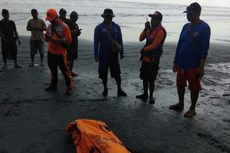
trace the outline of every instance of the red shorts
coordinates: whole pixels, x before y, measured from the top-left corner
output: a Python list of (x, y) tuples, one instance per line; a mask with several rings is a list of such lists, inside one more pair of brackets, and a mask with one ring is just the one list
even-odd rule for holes
[(176, 84), (177, 82), (177, 87), (183, 87), (183, 88), (187, 86), (187, 81), (189, 85), (189, 87), (188, 85), (189, 90), (194, 91), (198, 91), (202, 89), (201, 86), (200, 79), (199, 79), (196, 77), (197, 73), (197, 69), (181, 70), (183, 69), (178, 68), (177, 71), (177, 77)]

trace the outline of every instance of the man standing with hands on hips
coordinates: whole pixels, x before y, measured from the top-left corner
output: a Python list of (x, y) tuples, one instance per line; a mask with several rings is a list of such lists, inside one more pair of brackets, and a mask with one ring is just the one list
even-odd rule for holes
[(187, 18), (189, 23), (185, 24), (180, 35), (179, 41), (177, 47), (173, 67), (173, 72), (178, 74), (176, 78), (177, 85), (177, 89), (179, 100), (177, 104), (170, 106), (170, 109), (182, 111), (184, 107), (184, 98), (186, 83), (188, 82), (189, 86), (188, 87), (191, 92), (190, 96), (191, 100), (191, 105), (188, 111), (183, 115), (186, 117), (193, 117), (196, 113), (195, 108), (199, 95), (201, 88), (200, 80), (204, 74), (204, 67), (205, 63), (208, 53), (210, 42), (210, 28), (208, 24), (200, 19), (201, 10), (201, 6), (196, 2), (189, 5), (184, 13), (187, 13)]

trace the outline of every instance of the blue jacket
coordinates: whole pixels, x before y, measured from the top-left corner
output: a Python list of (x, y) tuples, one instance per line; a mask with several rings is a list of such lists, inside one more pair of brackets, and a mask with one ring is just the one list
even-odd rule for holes
[(96, 26), (94, 34), (94, 54), (95, 58), (98, 58), (100, 62), (106, 61), (114, 59), (118, 59), (118, 54), (116, 54), (112, 53), (112, 47), (110, 38), (108, 32), (109, 31), (113, 39), (114, 39), (122, 46), (122, 50), (120, 53), (122, 56), (123, 54), (123, 44), (121, 30), (119, 25), (113, 22), (112, 23), (111, 28), (106, 27), (102, 21), (102, 23)]
[(203, 21), (199, 22), (201, 23), (195, 25), (191, 25), (190, 23), (185, 24), (180, 35), (179, 42), (178, 42), (175, 56), (174, 60), (174, 64), (177, 64), (180, 68), (185, 69), (187, 69), (198, 68), (200, 64), (200, 60), (202, 59), (206, 59), (208, 53), (210, 41), (210, 28), (208, 24)]

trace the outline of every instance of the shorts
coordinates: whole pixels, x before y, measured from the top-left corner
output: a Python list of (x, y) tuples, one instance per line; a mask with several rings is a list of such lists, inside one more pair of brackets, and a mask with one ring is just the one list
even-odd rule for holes
[(115, 61), (103, 62), (99, 62), (99, 66), (98, 70), (99, 74), (99, 78), (104, 79), (102, 78), (107, 78), (108, 74), (108, 69), (110, 69), (110, 73), (112, 78), (119, 78), (121, 73), (119, 62), (118, 60), (113, 60)]
[(10, 40), (6, 41), (1, 41), (2, 45), (2, 57), (5, 59), (11, 59), (16, 60), (17, 54), (17, 47), (16, 40)]
[(183, 88), (187, 86), (187, 81), (189, 86), (188, 85), (189, 90), (194, 91), (200, 91), (202, 89), (201, 86), (200, 80), (201, 79), (197, 78), (197, 71), (198, 71), (197, 69), (193, 69), (183, 70), (179, 68), (177, 70), (177, 77), (176, 79), (177, 87), (183, 87)]
[(159, 62), (147, 62), (143, 61), (142, 64), (141, 68), (140, 69), (140, 79), (145, 80), (151, 81), (155, 81), (158, 73), (159, 67)]
[(37, 54), (37, 50), (39, 50), (39, 52), (42, 56), (44, 53), (44, 42), (42, 41), (37, 41), (31, 40), (30, 43), (30, 48), (31, 54)]

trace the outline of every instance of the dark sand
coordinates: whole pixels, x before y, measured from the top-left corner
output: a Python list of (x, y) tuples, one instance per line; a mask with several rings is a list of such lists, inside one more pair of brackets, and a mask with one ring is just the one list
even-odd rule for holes
[[(123, 142), (126, 145), (133, 150), (142, 153), (230, 153), (230, 104), (229, 87), (230, 81), (229, 44), (212, 43), (209, 54), (206, 67), (206, 74), (203, 80), (203, 89), (197, 105), (197, 114), (193, 119), (184, 118), (183, 114), (190, 106), (189, 91), (186, 92), (185, 103), (185, 110), (181, 113), (176, 112), (168, 109), (169, 105), (176, 103), (178, 101), (176, 92), (175, 77), (171, 70), (175, 49), (175, 43), (167, 43), (164, 49), (164, 53), (161, 60), (161, 68), (157, 77), (155, 94), (156, 104), (152, 105), (134, 98), (142, 92), (142, 83), (139, 77), (139, 51), (143, 44), (139, 43), (125, 43), (125, 57), (121, 62), (123, 85), (124, 90), (128, 92), (128, 97), (124, 98), (117, 98), (115, 81), (109, 78), (109, 96), (105, 98), (101, 96), (102, 89), (102, 85), (97, 73), (97, 63), (94, 62), (92, 42), (80, 40), (79, 53), (79, 59), (74, 68), (79, 75), (75, 80), (76, 88), (72, 96), (64, 96), (65, 84), (61, 73), (59, 76), (59, 91), (52, 93), (48, 93), (43, 91), (49, 82), (50, 73), (46, 63), (44, 67), (37, 66), (33, 68), (28, 67), (30, 62), (29, 55), (29, 41), (28, 37), (22, 37), (22, 44), (19, 48), (18, 55), (19, 64), (23, 66), (22, 70), (13, 68), (12, 61), (9, 61), (9, 69), (0, 73), (0, 153), (74, 153), (74, 148), (73, 143), (64, 129), (68, 123), (76, 119), (83, 118), (93, 119), (105, 121)], [(36, 55), (37, 64), (39, 60), (38, 55)]]

